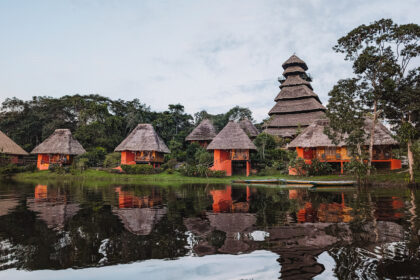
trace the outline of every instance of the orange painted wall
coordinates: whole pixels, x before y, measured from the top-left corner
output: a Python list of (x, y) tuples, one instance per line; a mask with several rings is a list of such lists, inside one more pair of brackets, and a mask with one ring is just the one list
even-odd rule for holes
[(210, 169), (215, 170), (220, 170), (225, 171), (227, 176), (232, 176), (232, 162), (230, 158), (230, 154), (229, 150), (214, 150), (214, 164), (212, 168)]
[(121, 164), (124, 165), (132, 165), (137, 163), (134, 160), (135, 154), (133, 152), (129, 151), (122, 151), (121, 154)]
[(49, 166), (49, 155), (47, 154), (38, 154), (37, 162), (37, 166), (38, 170), (48, 170)]
[(402, 168), (401, 160), (397, 159), (392, 159), (391, 162), (391, 170), (400, 169)]

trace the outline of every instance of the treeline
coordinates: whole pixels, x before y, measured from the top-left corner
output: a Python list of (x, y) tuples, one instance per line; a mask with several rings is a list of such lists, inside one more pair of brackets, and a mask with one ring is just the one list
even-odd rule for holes
[(119, 99), (115, 100), (99, 95), (80, 95), (67, 95), (59, 98), (36, 96), (29, 100), (23, 100), (16, 98), (8, 98), (2, 104), (0, 112), (0, 129), (26, 150), (29, 152), (58, 128), (69, 128), (77, 139), (88, 152), (102, 146), (109, 154), (120, 143), (138, 123), (151, 123), (171, 150), (173, 156), (179, 161), (184, 161), (187, 155), (185, 138), (202, 119), (207, 118), (211, 119), (218, 130), (222, 129), (229, 120), (238, 120), (244, 118), (252, 119), (252, 113), (249, 109), (236, 106), (225, 113), (213, 115), (205, 111), (197, 112), (193, 116), (185, 112), (183, 104), (170, 104), (167, 110), (160, 112), (152, 111), (150, 107), (136, 99), (129, 101)]

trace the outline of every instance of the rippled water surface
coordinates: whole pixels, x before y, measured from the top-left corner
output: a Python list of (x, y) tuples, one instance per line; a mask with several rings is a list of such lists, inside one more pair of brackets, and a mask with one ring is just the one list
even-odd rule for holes
[(389, 187), (365, 189), (353, 188), (317, 189), (272, 187), (239, 185), (180, 185), (176, 186), (116, 185), (86, 186), (81, 183), (71, 184), (24, 184), (0, 181), (0, 279), (112, 279), (129, 277), (133, 279), (371, 279), (420, 279), (419, 243), (420, 221), (418, 217), (420, 205), (420, 191), (401, 187)]

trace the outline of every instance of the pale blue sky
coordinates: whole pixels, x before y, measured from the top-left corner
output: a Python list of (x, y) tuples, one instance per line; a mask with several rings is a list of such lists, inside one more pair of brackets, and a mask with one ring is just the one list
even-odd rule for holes
[(182, 103), (190, 114), (205, 108), (212, 113), (221, 113), (235, 105), (246, 106), (252, 109), (257, 120), (262, 120), (274, 104), (273, 100), (279, 90), (277, 78), (282, 72), (281, 64), (293, 53), (305, 60), (314, 79), (313, 86), (325, 105), (328, 92), (337, 80), (351, 75), (350, 64), (331, 49), (339, 37), (358, 25), (382, 18), (391, 18), (398, 23), (420, 23), (420, 1), (409, 0), (405, 1), (324, 1), (320, 0), (306, 1), (261, 1), (228, 0), (190, 1), (63, 1), (38, 1), (0, 0), (0, 101), (13, 96), (25, 99), (35, 95), (61, 96), (67, 94), (87, 94), (96, 93), (114, 98), (130, 99), (138, 98), (155, 110), (165, 110), (170, 103)]

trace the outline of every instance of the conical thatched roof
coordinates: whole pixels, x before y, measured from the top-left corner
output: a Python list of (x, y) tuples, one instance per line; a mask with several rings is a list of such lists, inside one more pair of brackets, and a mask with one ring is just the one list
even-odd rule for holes
[(270, 118), (264, 125), (265, 132), (277, 136), (294, 138), (299, 127), (305, 128), (314, 120), (325, 116), (325, 108), (321, 103), (318, 96), (313, 92), (311, 84), (306, 78), (307, 76), (305, 72), (308, 69), (306, 63), (295, 55), (293, 55), (283, 64), (285, 80), (281, 81), (280, 92), (275, 98), (276, 104), (269, 112)]
[(68, 129), (56, 129), (53, 134), (52, 134), (40, 144), (32, 150), (31, 154), (57, 154), (74, 155), (78, 155), (82, 154), (86, 152), (82, 146), (72, 135), (71, 131)]
[(4, 133), (0, 131), (0, 153), (6, 154), (17, 155), (28, 155), (28, 153), (24, 150), (11, 139), (5, 134)]
[(204, 119), (186, 138), (186, 141), (197, 141), (212, 140), (217, 135), (216, 130), (213, 125), (211, 121), (207, 119)]
[(291, 66), (300, 66), (305, 70), (309, 69), (308, 68), (305, 62), (301, 59), (295, 55), (292, 55), (290, 58), (285, 61), (282, 65), (283, 69), (285, 69)]
[(170, 153), (170, 151), (164, 142), (159, 136), (156, 132), (151, 124), (138, 124), (136, 128), (114, 149), (118, 152), (125, 151), (155, 151), (163, 153)]
[(246, 134), (243, 129), (238, 125), (240, 124), (230, 121), (219, 133), (212, 141), (207, 148), (209, 150), (213, 150), (220, 149), (218, 150), (240, 149), (256, 149), (256, 147)]
[[(288, 144), (288, 148), (293, 148), (300, 147), (304, 148), (323, 147), (327, 147), (344, 146), (346, 145), (344, 141), (342, 141), (336, 145), (332, 142), (324, 132), (324, 128), (329, 125), (329, 121), (326, 119), (320, 119), (315, 121), (309, 126), (299, 135), (291, 142)], [(398, 143), (392, 136), (389, 130), (379, 121), (375, 126), (374, 145), (397, 145)], [(370, 135), (370, 128), (372, 124), (372, 120), (366, 119), (365, 123), (365, 127), (366, 135)], [(369, 145), (370, 138), (368, 136), (364, 144)]]
[(254, 125), (249, 119), (244, 119), (239, 122), (240, 127), (242, 128), (249, 137), (254, 137), (258, 136), (259, 132), (257, 128)]

